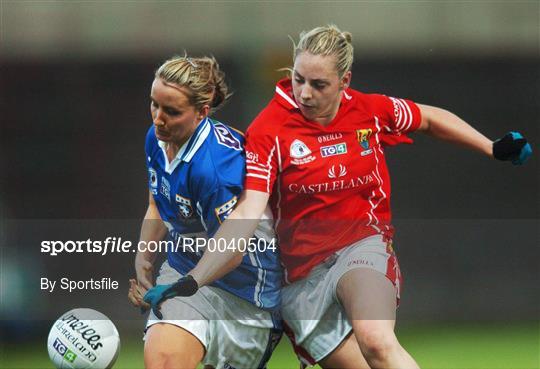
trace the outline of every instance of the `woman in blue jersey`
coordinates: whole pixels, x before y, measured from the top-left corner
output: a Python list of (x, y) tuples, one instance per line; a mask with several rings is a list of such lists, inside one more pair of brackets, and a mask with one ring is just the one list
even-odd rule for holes
[[(279, 309), (281, 273), (277, 253), (256, 246), (238, 257), (239, 267), (219, 279), (211, 285), (198, 288), (197, 283), (188, 274), (198, 263), (204, 252), (220, 252), (215, 244), (206, 244), (234, 208), (243, 189), (245, 166), (243, 135), (227, 126), (209, 118), (210, 114), (222, 106), (229, 96), (223, 73), (215, 59), (206, 57), (198, 58), (176, 57), (167, 61), (157, 69), (150, 94), (153, 124), (147, 134), (145, 147), (149, 179), (149, 205), (141, 228), (140, 245), (135, 262), (137, 281), (131, 281), (129, 298), (135, 306), (152, 308), (147, 325), (144, 354), (146, 368), (195, 368), (199, 363), (216, 368), (264, 368), (273, 348), (279, 339), (281, 332), (276, 313)], [(156, 254), (143, 247), (157, 244), (167, 251), (167, 260), (162, 266), (155, 284), (153, 272)], [(254, 243), (269, 245), (273, 241), (272, 226), (261, 221)]]

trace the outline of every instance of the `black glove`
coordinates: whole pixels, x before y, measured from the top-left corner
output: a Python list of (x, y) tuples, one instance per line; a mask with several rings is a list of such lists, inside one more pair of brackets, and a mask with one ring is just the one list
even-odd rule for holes
[(190, 296), (196, 293), (199, 287), (196, 281), (190, 274), (181, 278), (176, 282), (172, 284), (162, 285), (156, 285), (147, 292), (144, 297), (144, 301), (151, 305), (152, 310), (159, 319), (163, 318), (162, 314), (160, 311), (160, 304), (168, 299), (178, 296)]
[(525, 138), (518, 132), (509, 132), (503, 137), (497, 140), (493, 144), (493, 155), (496, 159), (504, 161), (510, 160), (514, 165), (522, 165), (532, 154), (532, 148)]

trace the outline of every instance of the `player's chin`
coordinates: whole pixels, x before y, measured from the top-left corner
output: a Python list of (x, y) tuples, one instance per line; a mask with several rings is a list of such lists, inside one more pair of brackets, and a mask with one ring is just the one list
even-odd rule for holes
[(316, 110), (312, 107), (308, 107), (300, 105), (300, 110), (303, 116), (308, 120), (313, 120), (317, 117)]
[(166, 141), (170, 138), (170, 134), (167, 133), (162, 131), (157, 128), (155, 128), (155, 134), (158, 139), (162, 141)]

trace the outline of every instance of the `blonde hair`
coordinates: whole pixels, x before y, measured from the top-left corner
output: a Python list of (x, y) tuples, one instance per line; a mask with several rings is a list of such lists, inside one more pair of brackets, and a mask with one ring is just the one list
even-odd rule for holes
[(189, 92), (189, 101), (197, 110), (201, 110), (204, 105), (209, 105), (211, 114), (223, 106), (227, 99), (232, 95), (228, 90), (225, 80), (225, 73), (221, 71), (218, 63), (214, 57), (205, 57), (193, 58), (185, 56), (176, 56), (164, 62), (155, 72), (155, 77), (167, 82), (186, 88)]
[(306, 51), (314, 55), (320, 55), (327, 56), (332, 55), (336, 57), (336, 69), (340, 79), (351, 69), (353, 62), (353, 54), (352, 35), (348, 32), (342, 32), (336, 25), (330, 24), (326, 26), (314, 28), (308, 32), (304, 31), (300, 33), (300, 38), (297, 45), (293, 40), (294, 49), (293, 62), (299, 54)]

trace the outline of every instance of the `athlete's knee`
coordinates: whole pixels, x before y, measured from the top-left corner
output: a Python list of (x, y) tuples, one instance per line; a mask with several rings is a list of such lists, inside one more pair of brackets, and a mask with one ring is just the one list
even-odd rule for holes
[(144, 349), (144, 360), (146, 369), (195, 369), (204, 356), (204, 349), (201, 343), (190, 333), (182, 328), (167, 324), (155, 324), (148, 329)]
[(366, 357), (376, 358), (380, 360), (385, 360), (395, 352), (399, 349), (399, 344), (394, 337), (390, 337), (386, 334), (378, 332), (374, 332), (369, 334), (365, 335), (360, 343), (361, 350)]
[(175, 352), (169, 352), (162, 350), (157, 349), (151, 352), (145, 351), (144, 360), (146, 369), (196, 369), (196, 363), (190, 362), (186, 362), (186, 358), (179, 354)]
[(399, 350), (399, 343), (392, 329), (386, 328), (376, 324), (371, 324), (357, 324), (354, 330), (361, 350), (366, 359), (373, 359), (385, 361), (389, 357)]

